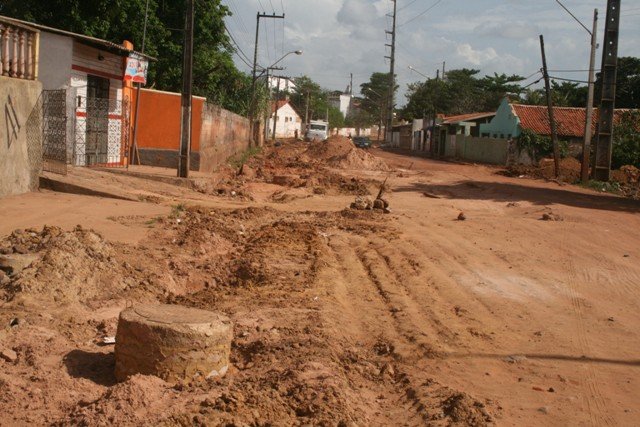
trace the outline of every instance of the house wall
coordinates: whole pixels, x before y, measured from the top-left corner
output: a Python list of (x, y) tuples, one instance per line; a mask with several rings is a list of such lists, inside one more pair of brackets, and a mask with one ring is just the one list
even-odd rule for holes
[(495, 116), (489, 124), (480, 124), (480, 136), (482, 137), (488, 135), (495, 138), (517, 138), (520, 134), (520, 120), (514, 113), (509, 104), (508, 99), (505, 98), (500, 105)]
[[(178, 157), (181, 134), (181, 94), (175, 93), (145, 89), (141, 89), (138, 121), (137, 144), (142, 164), (147, 165), (176, 168), (178, 164)], [(198, 170), (199, 164), (200, 139), (202, 127), (202, 117), (205, 98), (199, 97), (192, 97), (192, 116), (191, 169)], [(132, 100), (132, 126), (135, 111), (137, 91), (134, 90)]]
[(42, 89), (42, 83), (38, 81), (31, 81), (0, 76), (0, 104), (4, 114), (0, 120), (2, 124), (0, 128), (0, 197), (32, 191), (38, 188), (38, 179), (42, 165), (41, 112), (39, 100)]
[(63, 89), (68, 87), (70, 83), (70, 72), (72, 63), (73, 49), (73, 40), (69, 37), (54, 34), (45, 32), (41, 32), (40, 37), (39, 60), (39, 80), (42, 82), (44, 90), (48, 90)]
[(123, 162), (123, 111), (123, 107), (128, 110), (128, 106), (122, 104), (123, 94), (124, 57), (73, 41), (73, 48), (70, 85), (76, 97), (75, 102), (76, 128), (74, 154), (74, 165), (81, 166), (86, 165), (88, 160), (85, 150), (86, 144), (86, 119), (87, 113), (86, 104), (88, 76), (91, 75), (109, 79), (109, 100), (114, 102), (109, 102), (108, 121), (108, 150), (111, 155), (107, 160), (107, 164), (114, 164)]
[(471, 137), (463, 135), (450, 135), (446, 137), (444, 153), (445, 157), (455, 158), (467, 161), (502, 165), (506, 165), (509, 153), (509, 141), (505, 139)]
[[(291, 138), (295, 136), (296, 129), (301, 136), (301, 119), (295, 110), (288, 104), (286, 104), (279, 109), (276, 124), (276, 137), (281, 138)], [(269, 135), (272, 135), (273, 129), (273, 121), (274, 115), (272, 114), (269, 121)]]
[(214, 172), (230, 158), (237, 154), (246, 150), (249, 148), (251, 139), (250, 128), (250, 123), (248, 119), (209, 103), (205, 103), (202, 112), (202, 125), (200, 137), (200, 165), (199, 170), (202, 172)]

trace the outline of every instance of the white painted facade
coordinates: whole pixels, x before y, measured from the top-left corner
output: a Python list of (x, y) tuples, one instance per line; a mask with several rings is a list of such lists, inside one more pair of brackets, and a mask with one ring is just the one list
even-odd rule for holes
[[(299, 136), (302, 136), (302, 132), (301, 127), (302, 123), (302, 119), (289, 103), (286, 103), (278, 109), (276, 124), (276, 138), (291, 138), (295, 137), (296, 129)], [(273, 131), (274, 118), (274, 114), (272, 114), (269, 121), (269, 135), (272, 135)]]
[(290, 79), (285, 78), (281, 78), (270, 76), (269, 79), (269, 88), (273, 90), (278, 90), (278, 80), (280, 80), (279, 89), (281, 91), (293, 92), (296, 88), (295, 83)]
[(339, 109), (342, 114), (346, 118), (350, 111), (352, 99), (352, 96), (348, 94), (342, 94), (338, 96), (334, 96), (330, 97), (329, 101), (332, 106)]
[(121, 151), (123, 138), (123, 91), (124, 57), (107, 51), (80, 43), (72, 37), (41, 30), (39, 66), (39, 79), (43, 84), (43, 90), (67, 89), (67, 116), (76, 118), (68, 121), (68, 150), (67, 159), (75, 165), (83, 166), (92, 161), (86, 152), (87, 106), (87, 92), (89, 75), (108, 80), (109, 84), (108, 97), (108, 113), (104, 120), (108, 120), (107, 150), (108, 156), (99, 162), (110, 164), (121, 162)]

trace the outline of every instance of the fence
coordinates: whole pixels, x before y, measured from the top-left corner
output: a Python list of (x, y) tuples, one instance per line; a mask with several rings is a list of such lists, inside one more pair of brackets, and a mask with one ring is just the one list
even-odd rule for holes
[(505, 139), (483, 138), (473, 137), (462, 135), (449, 135), (445, 141), (444, 152), (445, 157), (451, 157), (473, 162), (506, 165), (509, 155), (509, 141)]
[(37, 80), (38, 72), (37, 54), (39, 42), (39, 32), (29, 27), (10, 20), (0, 19), (0, 75), (8, 77), (30, 80)]
[(43, 158), (43, 170), (60, 174), (67, 174), (67, 132), (68, 126), (67, 119), (66, 90), (44, 90), (40, 98), (42, 119), (41, 126)]
[(108, 99), (77, 97), (75, 117), (73, 156), (73, 165), (80, 166), (125, 167), (129, 147), (129, 116), (130, 111), (128, 98), (124, 98), (123, 101)]

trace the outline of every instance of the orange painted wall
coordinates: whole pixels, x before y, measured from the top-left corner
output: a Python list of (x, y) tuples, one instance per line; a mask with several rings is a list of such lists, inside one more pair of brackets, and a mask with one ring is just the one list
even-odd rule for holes
[[(138, 132), (137, 139), (139, 148), (179, 150), (181, 119), (181, 95), (177, 94), (145, 89), (141, 89), (138, 123)], [(191, 151), (200, 151), (200, 136), (202, 125), (202, 112), (205, 98), (194, 97), (192, 103), (192, 142)], [(137, 91), (133, 89), (131, 124), (135, 115), (136, 97)]]

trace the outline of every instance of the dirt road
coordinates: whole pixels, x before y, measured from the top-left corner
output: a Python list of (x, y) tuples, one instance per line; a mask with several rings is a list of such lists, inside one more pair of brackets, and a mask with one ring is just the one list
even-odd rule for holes
[[(85, 228), (95, 228), (102, 238), (80, 230), (63, 235), (67, 246), (34, 232), (30, 242), (41, 251), (63, 250), (73, 241), (74, 252), (106, 254), (94, 269), (89, 257), (79, 258), (80, 269), (66, 284), (82, 290), (77, 297), (45, 291), (58, 279), (51, 271), (64, 271), (66, 264), (38, 265), (4, 290), (0, 317), (3, 327), (18, 317), (21, 323), (0, 332), (0, 349), (14, 349), (17, 360), (1, 362), (0, 425), (44, 424), (301, 425), (634, 425), (640, 411), (639, 298), (640, 274), (640, 203), (554, 183), (505, 177), (485, 166), (452, 164), (372, 150), (391, 170), (335, 169), (350, 186), (327, 179), (328, 193), (304, 185), (279, 186), (268, 180), (247, 182), (244, 188), (253, 200), (214, 196), (189, 189), (171, 190), (160, 184), (101, 174), (94, 176), (121, 190), (146, 195), (139, 203), (44, 192), (0, 201), (0, 207), (10, 222), (0, 232), (49, 224), (71, 230), (70, 218), (53, 199), (63, 198)], [(127, 301), (154, 300), (222, 311), (236, 322), (231, 369), (223, 380), (175, 386), (150, 377), (137, 377), (115, 385), (112, 348), (96, 346), (96, 340), (115, 331), (115, 317)], [(367, 183), (371, 191), (389, 175), (391, 214), (345, 210), (361, 187), (352, 183)], [(53, 205), (47, 218), (28, 216), (34, 205)], [(96, 279), (103, 271), (111, 280)], [(51, 255), (42, 260), (68, 259)]]

